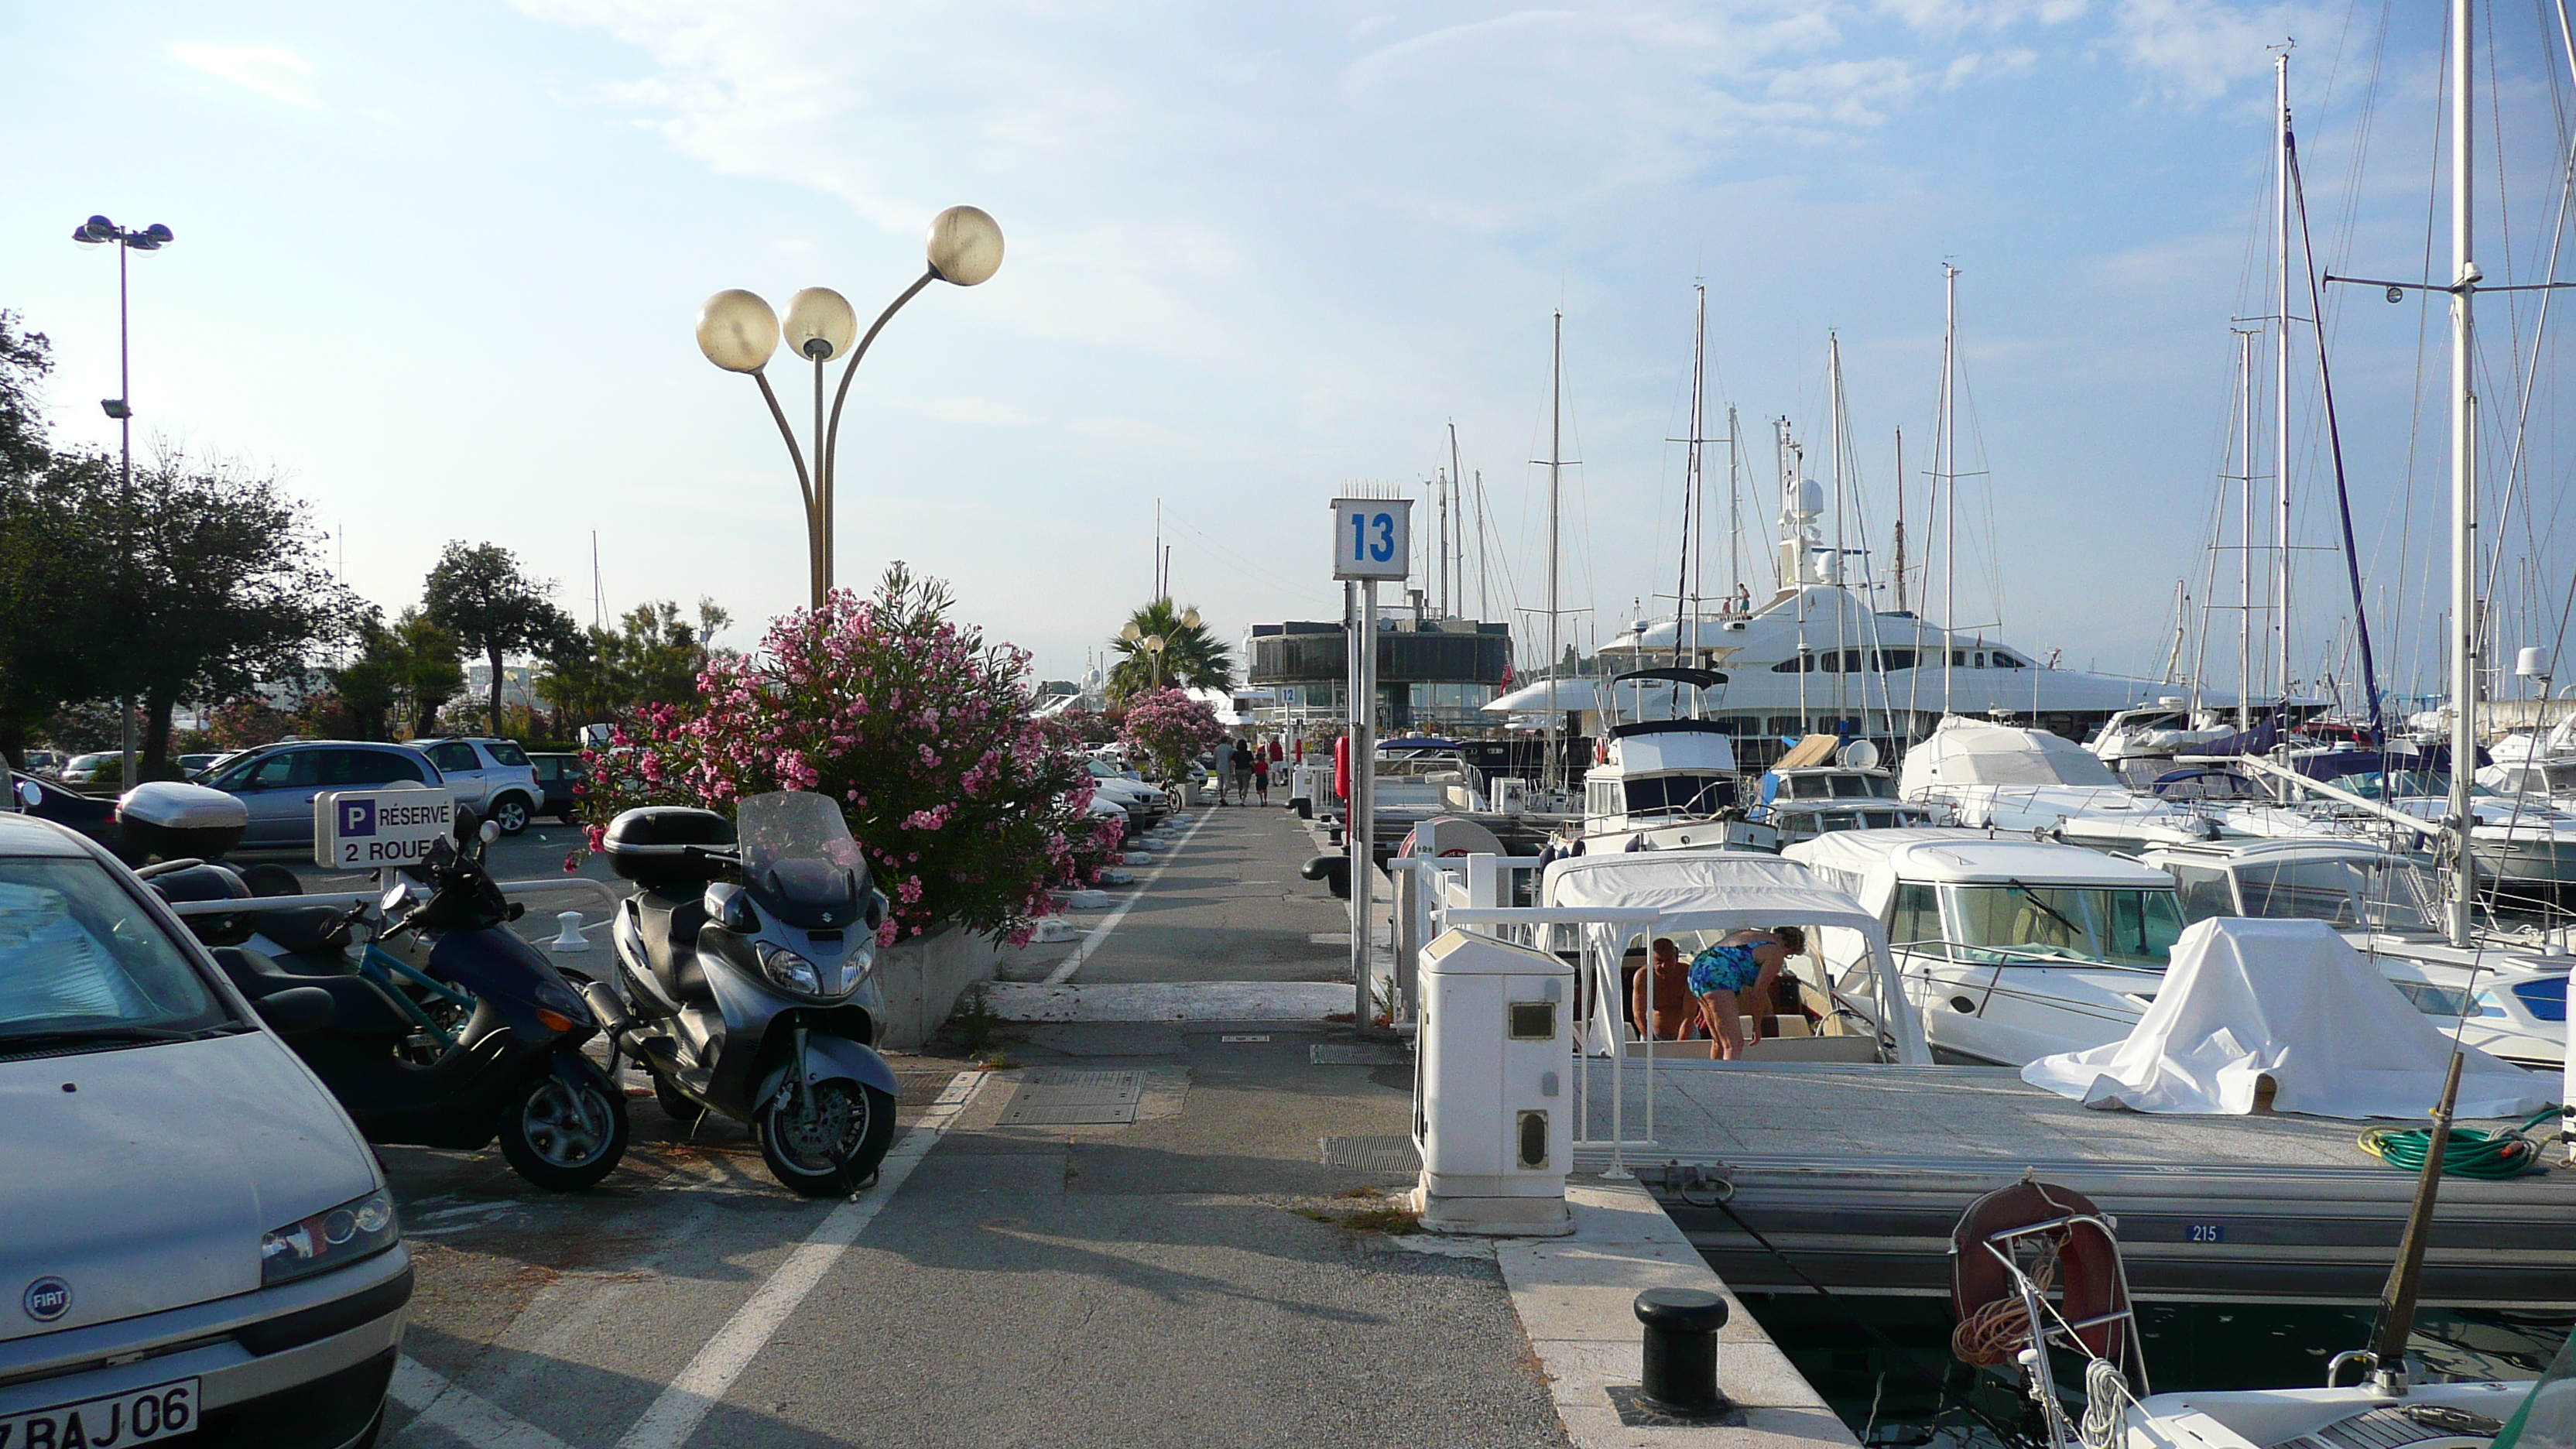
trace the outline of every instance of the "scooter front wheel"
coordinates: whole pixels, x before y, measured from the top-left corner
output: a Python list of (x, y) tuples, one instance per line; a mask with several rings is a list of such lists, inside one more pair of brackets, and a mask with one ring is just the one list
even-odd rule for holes
[(504, 1113), (499, 1134), (501, 1149), (513, 1168), (530, 1182), (549, 1190), (570, 1191), (593, 1186), (617, 1167), (629, 1142), (629, 1123), (623, 1094), (610, 1089), (595, 1071), (577, 1071), (578, 1089), (554, 1072), (538, 1078)]
[(870, 1183), (889, 1149), (896, 1120), (896, 1099), (880, 1089), (842, 1077), (817, 1082), (797, 1093), (793, 1109), (782, 1109), (774, 1100), (760, 1107), (753, 1122), (767, 1168), (784, 1185), (804, 1196), (847, 1196)]

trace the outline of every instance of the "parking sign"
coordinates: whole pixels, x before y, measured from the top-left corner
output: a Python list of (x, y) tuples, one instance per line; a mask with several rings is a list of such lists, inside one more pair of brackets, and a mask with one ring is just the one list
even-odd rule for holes
[(356, 871), (417, 864), (427, 858), (433, 842), (452, 833), (456, 820), (453, 793), (442, 789), (407, 789), (326, 792), (315, 799), (315, 862), (328, 869)]

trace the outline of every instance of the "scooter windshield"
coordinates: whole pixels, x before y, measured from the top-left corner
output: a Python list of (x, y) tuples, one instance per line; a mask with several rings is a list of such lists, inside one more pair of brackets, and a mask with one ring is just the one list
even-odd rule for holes
[(745, 878), (760, 879), (772, 866), (785, 861), (817, 861), (863, 873), (866, 864), (838, 806), (827, 796), (801, 791), (767, 793), (743, 798), (737, 809), (738, 846)]

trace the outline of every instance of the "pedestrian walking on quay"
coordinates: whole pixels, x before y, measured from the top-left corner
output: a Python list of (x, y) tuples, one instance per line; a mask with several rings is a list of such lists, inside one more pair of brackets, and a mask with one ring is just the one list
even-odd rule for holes
[(1238, 803), (1250, 805), (1254, 752), (1247, 738), (1237, 737), (1232, 747), (1229, 763), (1233, 774), (1235, 796)]
[(1259, 804), (1266, 807), (1269, 803), (1268, 794), (1272, 763), (1264, 752), (1256, 751), (1253, 757), (1252, 777)]

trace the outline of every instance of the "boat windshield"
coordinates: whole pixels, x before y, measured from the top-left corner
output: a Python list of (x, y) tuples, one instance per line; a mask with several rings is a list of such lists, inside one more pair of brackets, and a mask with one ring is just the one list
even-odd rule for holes
[(2006, 884), (1942, 886), (1944, 936), (1964, 959), (1981, 962), (2063, 960), (2163, 969), (2184, 924), (2175, 893), (2169, 889)]
[(1631, 816), (1668, 815), (1710, 816), (1733, 802), (1731, 782), (1724, 776), (1711, 773), (1682, 773), (1625, 780), (1625, 813)]
[(737, 809), (737, 829), (743, 872), (747, 878), (756, 878), (771, 865), (781, 861), (812, 860), (863, 871), (866, 864), (838, 806), (826, 796), (810, 792), (775, 792), (745, 797)]
[(2394, 932), (2436, 931), (2439, 894), (2424, 866), (2403, 860), (2319, 859), (2314, 860), (2250, 863), (2236, 868), (2243, 915), (2256, 918), (2320, 920), (2341, 928), (2366, 928)]

